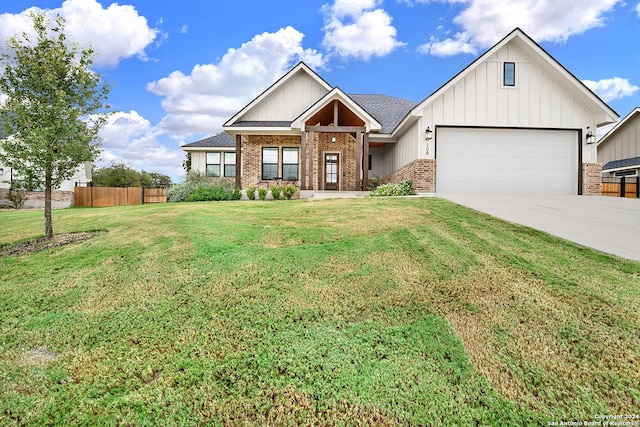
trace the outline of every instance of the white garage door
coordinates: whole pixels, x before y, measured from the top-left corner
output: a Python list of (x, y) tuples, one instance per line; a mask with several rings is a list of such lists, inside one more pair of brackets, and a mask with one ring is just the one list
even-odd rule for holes
[(565, 195), (578, 193), (578, 137), (576, 131), (496, 129), (438, 128), (436, 139), (436, 191), (444, 193), (526, 194)]

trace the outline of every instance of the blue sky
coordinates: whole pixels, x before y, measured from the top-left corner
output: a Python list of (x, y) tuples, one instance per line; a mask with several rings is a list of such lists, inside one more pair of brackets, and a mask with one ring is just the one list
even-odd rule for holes
[(565, 0), (559, 1), (509, 0), (356, 0), (202, 1), (123, 0), (116, 3), (106, 0), (13, 0), (0, 2), (0, 51), (5, 37), (28, 30), (28, 11), (34, 7), (66, 18), (68, 35), (85, 46), (90, 43), (98, 53), (94, 68), (112, 87), (109, 102), (115, 112), (103, 130), (103, 156), (98, 166), (121, 160), (137, 169), (164, 173), (179, 181), (183, 173), (181, 145), (219, 132), (223, 123), (301, 59), (316, 70), (326, 81), (350, 94), (379, 93), (420, 102), (517, 26), (523, 29), (564, 66), (610, 104), (622, 118), (640, 103), (640, 49), (636, 46), (640, 36), (640, 0)]

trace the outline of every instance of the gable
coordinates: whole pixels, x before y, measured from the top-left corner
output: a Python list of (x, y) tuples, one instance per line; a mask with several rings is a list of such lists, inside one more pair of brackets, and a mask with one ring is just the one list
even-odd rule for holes
[[(379, 132), (382, 126), (376, 119), (342, 91), (340, 88), (335, 88), (296, 118), (291, 124), (291, 128), (301, 129), (305, 126), (324, 125), (340, 126), (349, 125), (364, 126), (367, 132), (375, 131)], [(338, 123), (333, 122), (336, 115), (338, 118)], [(335, 105), (336, 109), (334, 114), (332, 105)], [(324, 115), (328, 118), (323, 119)]]
[[(536, 43), (520, 30), (516, 29), (439, 89), (419, 104), (399, 126), (399, 131), (403, 132), (403, 127), (413, 124), (417, 118), (423, 117), (431, 125), (440, 124), (459, 125), (581, 128), (615, 122), (618, 116), (613, 110)], [(515, 63), (515, 86), (503, 86), (503, 66), (506, 61)]]
[(609, 162), (635, 158), (640, 157), (640, 108), (636, 108), (613, 128), (599, 141), (597, 146), (598, 156), (598, 161), (604, 164), (608, 164)]
[(290, 122), (300, 115), (330, 91), (331, 87), (307, 66), (301, 62), (229, 120), (224, 126), (232, 126), (244, 122)]

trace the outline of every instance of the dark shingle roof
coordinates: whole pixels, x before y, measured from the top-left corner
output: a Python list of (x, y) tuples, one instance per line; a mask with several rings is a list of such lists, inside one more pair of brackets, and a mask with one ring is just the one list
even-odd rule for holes
[(410, 111), (417, 105), (417, 103), (402, 99), (384, 95), (361, 95), (349, 95), (349, 97), (362, 107), (366, 111), (376, 119), (382, 126), (381, 133), (390, 134)]
[(191, 143), (184, 145), (183, 148), (212, 147), (235, 147), (236, 144), (234, 139), (229, 135), (223, 132), (213, 136)]
[(291, 127), (291, 121), (241, 121), (234, 123), (231, 127)]
[(629, 158), (620, 160), (610, 161), (602, 167), (603, 171), (608, 170), (636, 166), (640, 166), (640, 157)]

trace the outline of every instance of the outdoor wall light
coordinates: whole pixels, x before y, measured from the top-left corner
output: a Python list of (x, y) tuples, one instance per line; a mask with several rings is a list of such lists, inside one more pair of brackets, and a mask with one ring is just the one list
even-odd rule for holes
[(336, 141), (336, 137), (332, 137), (331, 140), (334, 144)]
[(0, 168), (0, 175), (3, 175), (4, 173), (4, 169), (2, 168)]
[(427, 140), (431, 140), (433, 136), (433, 132), (431, 130), (428, 126), (425, 132), (425, 139)]
[(589, 129), (589, 127), (587, 127), (586, 142), (588, 144), (592, 144), (596, 142), (596, 135), (592, 133)]

